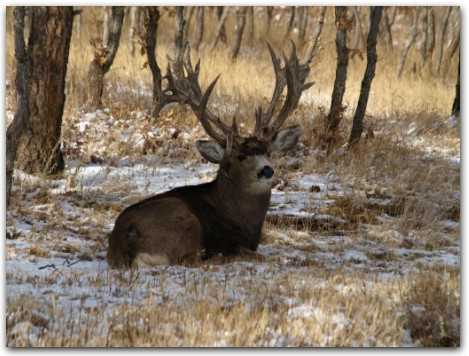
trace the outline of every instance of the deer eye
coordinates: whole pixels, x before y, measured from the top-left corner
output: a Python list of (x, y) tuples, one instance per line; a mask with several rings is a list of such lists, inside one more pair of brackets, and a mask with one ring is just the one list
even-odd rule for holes
[(241, 161), (245, 160), (246, 159), (246, 155), (241, 154), (239, 155), (238, 156), (238, 160)]

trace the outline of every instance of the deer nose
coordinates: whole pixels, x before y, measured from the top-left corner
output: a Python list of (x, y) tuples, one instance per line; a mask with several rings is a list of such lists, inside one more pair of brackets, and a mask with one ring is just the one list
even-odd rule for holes
[(269, 166), (264, 166), (261, 170), (258, 175), (259, 178), (264, 177), (269, 179), (270, 178), (273, 176), (274, 172), (273, 168)]

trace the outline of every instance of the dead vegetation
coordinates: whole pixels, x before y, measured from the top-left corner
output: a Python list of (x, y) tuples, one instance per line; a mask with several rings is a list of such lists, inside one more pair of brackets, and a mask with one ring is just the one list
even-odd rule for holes
[[(6, 321), (8, 346), (424, 346), (459, 346), (460, 342), (460, 133), (447, 125), (457, 68), (456, 62), (444, 63), (448, 75), (439, 77), (428, 71), (405, 70), (399, 80), (395, 79), (398, 55), (379, 42), (377, 67), (365, 119), (367, 136), (351, 152), (340, 146), (346, 143), (365, 63), (355, 56), (349, 62), (344, 117), (338, 131), (338, 149), (327, 155), (318, 144), (332, 90), (335, 62), (333, 12), (327, 13), (321, 38), (321, 47), (312, 64), (310, 77), (316, 83), (304, 96), (292, 119), (305, 128), (301, 148), (293, 155), (277, 161), (279, 204), (291, 209), (300, 193), (308, 197), (302, 208), (290, 217), (280, 209), (282, 216), (269, 215), (259, 253), (261, 258), (242, 256), (231, 260), (219, 259), (196, 265), (117, 273), (110, 272), (103, 261), (112, 222), (123, 207), (176, 184), (180, 185), (209, 180), (214, 174), (194, 151), (193, 142), (204, 134), (189, 110), (171, 105), (165, 108), (158, 119), (151, 116), (151, 79), (143, 54), (132, 56), (126, 41), (122, 43), (106, 78), (103, 99), (105, 109), (92, 113), (83, 111), (86, 71), (93, 55), (89, 43), (100, 24), (94, 21), (97, 9), (88, 9), (79, 34), (74, 30), (67, 76), (67, 99), (61, 138), (68, 169), (61, 175), (47, 179), (17, 174), (7, 217), (6, 269), (7, 291)], [(242, 47), (236, 62), (231, 62), (231, 49), (220, 42), (215, 51), (202, 44), (197, 55), (203, 58), (201, 72), (202, 87), (222, 72), (210, 104), (219, 115), (229, 120), (237, 112), (243, 133), (253, 126), (255, 106), (270, 97), (274, 76), (264, 47)], [(7, 121), (14, 110), (12, 36), (7, 30)], [(163, 68), (172, 49), (173, 30), (159, 33), (157, 57)], [(280, 49), (285, 28), (273, 25), (269, 40)], [(413, 47), (406, 58), (410, 69), (420, 62), (420, 53)], [(298, 188), (302, 176), (317, 174), (323, 179)], [(172, 28), (174, 17), (164, 14), (160, 28)], [(206, 21), (205, 36), (215, 33), (216, 23)], [(400, 13), (395, 20), (404, 23), (407, 18)], [(405, 43), (397, 30), (394, 41)], [(172, 169), (180, 161), (183, 171)], [(259, 26), (257, 36), (266, 30)]]

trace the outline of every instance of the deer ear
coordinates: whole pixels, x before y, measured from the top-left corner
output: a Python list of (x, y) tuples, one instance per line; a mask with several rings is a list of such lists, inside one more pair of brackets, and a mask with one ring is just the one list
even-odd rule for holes
[(210, 162), (215, 163), (219, 163), (222, 161), (224, 154), (224, 149), (217, 143), (213, 141), (207, 140), (199, 140), (197, 141), (196, 142), (196, 146), (198, 150), (202, 156), (203, 157)]
[(293, 148), (298, 142), (299, 138), (301, 134), (301, 129), (299, 125), (294, 125), (296, 126), (291, 126), (281, 130), (275, 135), (270, 146), (270, 152), (281, 151), (287, 151)]

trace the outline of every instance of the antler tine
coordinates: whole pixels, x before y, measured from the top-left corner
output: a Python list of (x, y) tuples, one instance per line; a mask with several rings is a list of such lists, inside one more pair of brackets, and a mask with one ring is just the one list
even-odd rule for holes
[(273, 115), (275, 108), (286, 85), (285, 71), (285, 67), (281, 68), (281, 64), (279, 59), (272, 48), (269, 42), (267, 42), (268, 49), (270, 54), (272, 63), (274, 68), (275, 80), (275, 85), (271, 100), (268, 107), (265, 112), (262, 116), (261, 120), (262, 122), (262, 126), (267, 127)]
[(206, 108), (211, 94), (220, 76), (219, 74), (210, 84), (206, 90), (202, 92), (199, 82), (200, 64), (200, 59), (194, 68), (191, 61), (189, 47), (187, 47), (184, 58), (183, 65), (183, 72), (181, 76), (174, 76), (170, 65), (168, 65), (167, 74), (165, 78), (168, 80), (168, 86), (164, 94), (171, 98), (171, 102), (178, 102), (184, 104), (188, 104), (202, 125), (207, 134), (220, 144), (225, 145), (227, 136), (231, 134), (231, 128), (223, 122), (215, 115)]
[(274, 135), (284, 123), (291, 112), (297, 107), (303, 91), (311, 87), (315, 83), (309, 83), (305, 84), (305, 81), (310, 71), (308, 64), (300, 64), (297, 56), (295, 44), (291, 40), (292, 46), (292, 50), (289, 58), (287, 59), (285, 55), (283, 55), (285, 63), (284, 71), (287, 89), (287, 95), (283, 105), (274, 121), (269, 125), (268, 130), (270, 131), (270, 135)]

